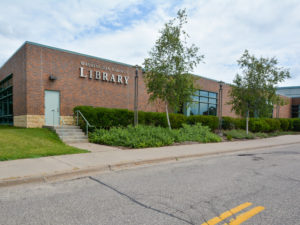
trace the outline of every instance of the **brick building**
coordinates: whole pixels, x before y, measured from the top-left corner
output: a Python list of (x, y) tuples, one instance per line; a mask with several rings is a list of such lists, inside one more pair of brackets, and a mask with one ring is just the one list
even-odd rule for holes
[[(134, 100), (134, 85), (135, 67), (130, 65), (96, 57), (42, 45), (30, 42), (25, 42), (16, 52), (0, 69), (0, 124), (11, 124), (22, 127), (40, 127), (44, 125), (58, 125), (62, 121), (67, 124), (73, 123), (73, 107), (80, 105), (87, 105), (111, 108), (124, 108), (133, 110)], [(219, 90), (219, 83), (214, 80), (202, 77), (198, 78), (197, 83), (201, 89), (193, 97), (193, 103), (184, 112), (188, 115), (203, 114), (217, 115), (219, 98), (218, 94)], [(152, 104), (148, 103), (148, 96), (141, 71), (139, 71), (139, 110), (159, 112), (163, 111), (161, 104)], [(224, 83), (223, 90), (222, 112), (223, 116), (237, 116), (231, 111), (231, 107), (227, 103), (229, 99), (228, 94), (230, 86)], [(286, 106), (278, 108), (274, 116), (287, 117), (291, 117), (291, 99), (287, 98), (290, 103)]]

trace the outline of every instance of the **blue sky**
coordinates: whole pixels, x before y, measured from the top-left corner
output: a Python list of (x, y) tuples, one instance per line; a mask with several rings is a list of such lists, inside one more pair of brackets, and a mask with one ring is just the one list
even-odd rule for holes
[(186, 8), (188, 15), (188, 23), (185, 28), (190, 36), (190, 43), (196, 44), (200, 49), (200, 53), (205, 55), (204, 63), (199, 64), (193, 72), (196, 74), (231, 83), (238, 71), (237, 60), (246, 48), (255, 56), (271, 57), (275, 56), (278, 60), (280, 66), (290, 69), (292, 78), (279, 85), (282, 86), (300, 86), (300, 0), (213, 0), (207, 1), (185, 0), (181, 1), (161, 0), (148, 1), (138, 0), (113, 0), (109, 1), (95, 0), (51, 0), (47, 1), (41, 0), (22, 1), (14, 0), (1, 0), (0, 5), (0, 66), (26, 41), (30, 41), (131, 64), (141, 64), (158, 37), (158, 32), (166, 22), (175, 16), (178, 9)]

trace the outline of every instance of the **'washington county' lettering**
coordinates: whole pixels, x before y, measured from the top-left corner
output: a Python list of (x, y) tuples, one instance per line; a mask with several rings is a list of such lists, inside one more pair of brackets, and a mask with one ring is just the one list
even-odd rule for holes
[(86, 72), (85, 73), (84, 67), (80, 67), (80, 77), (83, 78), (87, 78), (92, 79), (99, 80), (116, 83), (127, 85), (128, 85), (129, 76), (116, 75), (112, 74), (110, 75), (106, 72), (104, 72), (89, 70)]

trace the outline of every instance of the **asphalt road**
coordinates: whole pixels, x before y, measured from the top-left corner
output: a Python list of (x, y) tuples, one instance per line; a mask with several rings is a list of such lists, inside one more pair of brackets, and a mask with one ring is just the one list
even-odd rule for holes
[(192, 160), (179, 161), (175, 163), (163, 164), (107, 173), (79, 179), (39, 185), (27, 185), (12, 187), (0, 188), (0, 224), (6, 225), (15, 224), (60, 224), (111, 224), (115, 225), (136, 224), (166, 224), (170, 225), (183, 224), (211, 224), (276, 225), (300, 225), (300, 145), (290, 145), (290, 146), (205, 157)]

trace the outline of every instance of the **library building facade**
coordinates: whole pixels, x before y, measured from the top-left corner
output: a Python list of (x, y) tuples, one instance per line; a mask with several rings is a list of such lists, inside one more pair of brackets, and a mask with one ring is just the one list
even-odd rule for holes
[[(96, 107), (119, 108), (133, 110), (134, 106), (135, 66), (74, 52), (30, 42), (26, 42), (0, 67), (0, 124), (9, 124), (20, 127), (41, 127), (45, 125), (56, 126), (62, 124), (74, 124), (73, 107), (81, 105), (87, 105)], [(229, 99), (230, 84), (222, 84), (222, 101), (220, 101), (220, 83), (215, 80), (199, 76), (196, 82), (201, 89), (192, 96), (193, 102), (183, 111), (187, 115), (217, 115), (222, 107), (222, 116), (238, 117), (231, 110), (231, 106), (227, 104)], [(287, 118), (294, 117), (300, 117), (300, 94), (300, 87), (278, 88), (278, 93), (287, 99), (288, 104), (277, 108), (273, 110), (273, 117)], [(138, 70), (138, 106), (141, 111), (163, 112), (164, 108), (161, 104), (149, 103), (147, 91), (143, 78), (143, 70)]]

